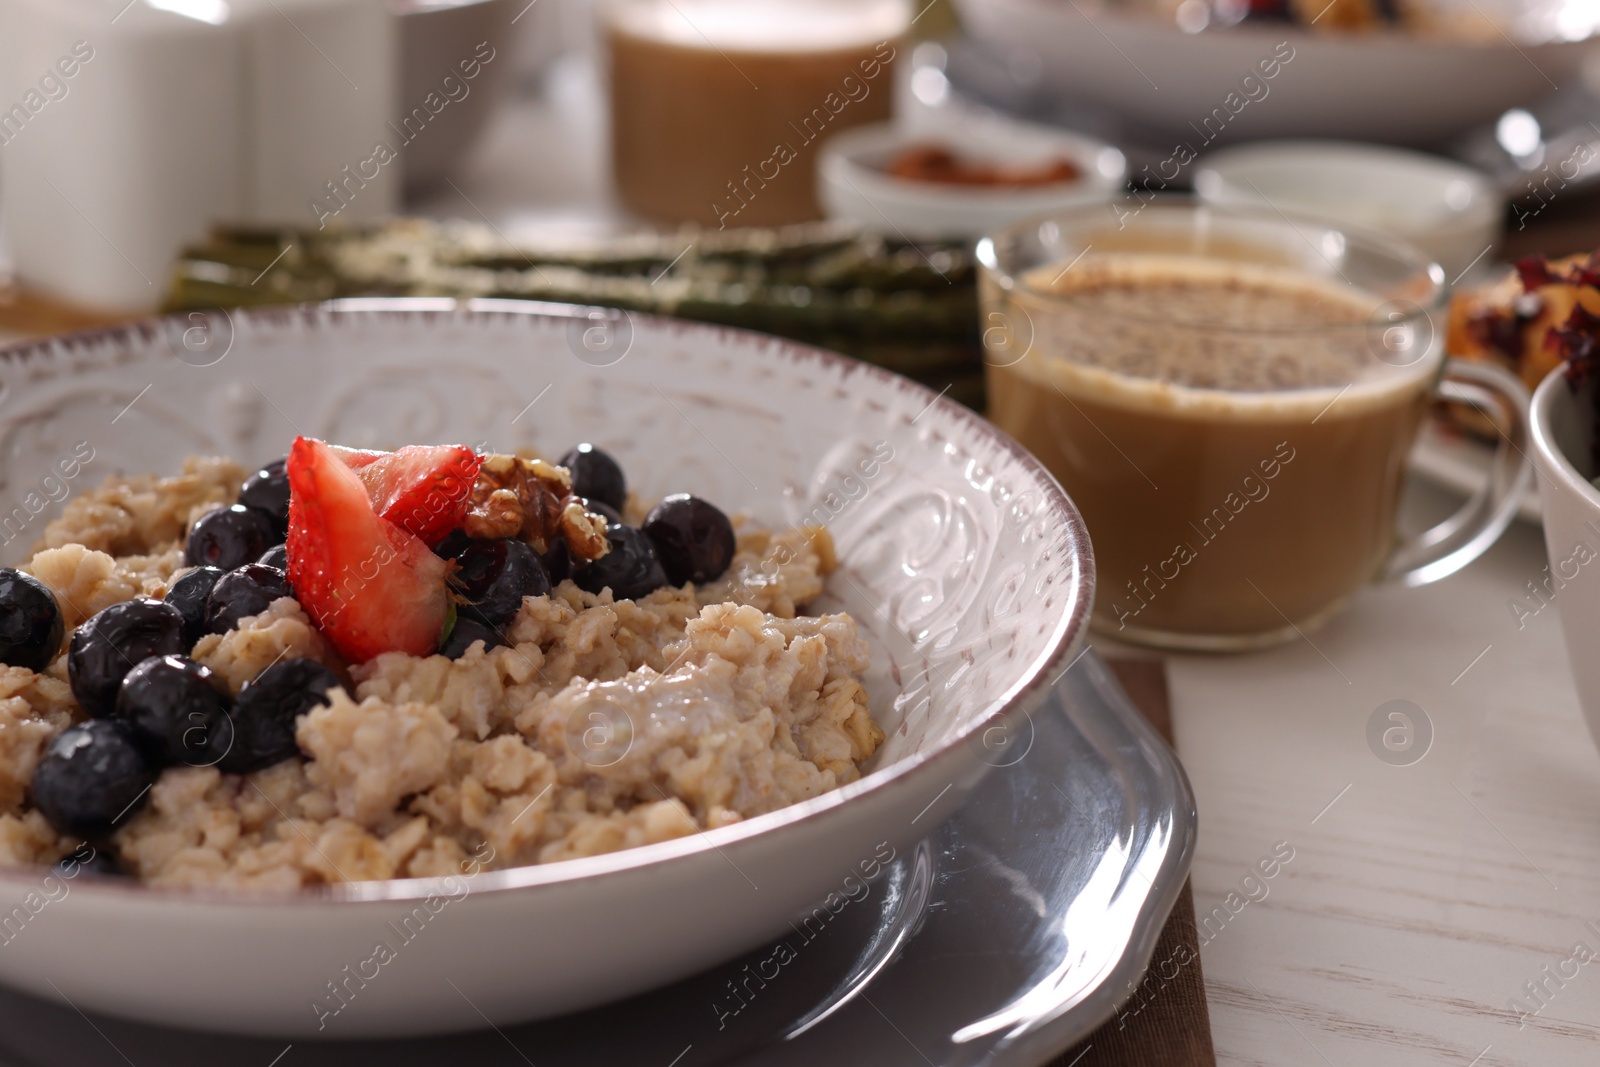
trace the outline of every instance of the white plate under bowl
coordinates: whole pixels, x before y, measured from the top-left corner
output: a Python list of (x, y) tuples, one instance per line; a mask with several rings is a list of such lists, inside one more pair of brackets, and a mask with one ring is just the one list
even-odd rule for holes
[[(854, 128), (827, 140), (818, 159), (818, 193), (829, 218), (914, 239), (975, 239), (1019, 220), (1108, 199), (1126, 185), (1126, 159), (1121, 151), (1101, 141), (1053, 128), (993, 115), (950, 116), (933, 132), (884, 123)], [(1064, 158), (1076, 164), (1081, 173), (1077, 180), (1023, 188), (973, 187), (903, 179), (887, 174), (883, 167), (907, 147), (933, 143), (981, 161), (1014, 166), (1039, 166)]]
[[(1321, 33), (1281, 24), (1249, 24), (1188, 35), (1169, 20), (1139, 16), (1095, 0), (956, 0), (965, 30), (1019, 65), (1038, 71), (1037, 89), (1068, 104), (1088, 101), (1203, 153), (1212, 139), (1236, 140), (1293, 137), (1342, 138), (1400, 144), (1430, 144), (1576, 80), (1589, 45), (1579, 40), (1539, 43), (1498, 38), (1481, 44), (1406, 33)], [(1269, 81), (1262, 78), (1260, 62), (1275, 59), (1282, 61)]]
[[(433, 1040), (298, 1041), (279, 1067), (437, 1067), (441, 1063), (516, 1067), (523, 1052), (540, 1067), (816, 1067), (823, 1065), (1036, 1067), (1101, 1026), (1135, 994), (1189, 871), (1196, 824), (1193, 793), (1176, 759), (1090, 648), (1060, 678), (1048, 702), (991, 754), (997, 767), (953, 818), (892, 860), (875, 884), (841, 886), (850, 896), (825, 923), (810, 914), (771, 944), (661, 989), (588, 1011), (513, 1028), (488, 1019), (480, 1031)], [(79, 1013), (54, 993), (43, 1000), (0, 990), (0, 1064), (128, 1067), (128, 1060), (165, 1067), (268, 1067), (284, 1050), (282, 1041), (170, 1029)], [(754, 989), (742, 1008), (727, 988), (772, 967), (784, 959), (778, 978)], [(477, 996), (469, 985), (456, 992), (444, 974), (430, 976), (442, 997)], [(362, 1010), (356, 999), (338, 1019)]]
[[(1429, 481), (1465, 496), (1477, 493), (1488, 479), (1494, 454), (1491, 446), (1471, 439), (1439, 421), (1437, 417), (1431, 416), (1425, 419), (1409, 462), (1410, 470)], [(1534, 478), (1518, 506), (1519, 519), (1536, 524), (1541, 523), (1541, 509), (1538, 491), (1538, 479)]]
[[(118, 880), (77, 880), (0, 950), (0, 983), (96, 1011), (167, 1025), (299, 1038), (314, 1036), (333, 982), (356, 997), (337, 1020), (336, 1037), (397, 1037), (527, 1021), (613, 1000), (688, 975), (770, 939), (886, 846), (903, 851), (958, 808), (994, 761), (986, 742), (1038, 707), (1081, 643), (1093, 593), (1093, 564), (1082, 520), (1056, 482), (1032, 457), (980, 417), (916, 384), (856, 361), (738, 330), (521, 301), (378, 300), (299, 308), (197, 315), (0, 349), (0, 499), (20, 499), (80, 440), (94, 445), (98, 474), (174, 471), (189, 453), (221, 451), (252, 462), (280, 455), (297, 432), (364, 446), (454, 439), (501, 450), (531, 445), (549, 453), (591, 439), (616, 452), (643, 497), (689, 490), (775, 525), (828, 518), (842, 563), (817, 608), (852, 612), (875, 650), (865, 684), (888, 738), (867, 775), (842, 789), (730, 827), (614, 854), (475, 875), (464, 896), (456, 878), (366, 882), (277, 894), (160, 890)], [(351, 975), (420, 906), (434, 917), (371, 979), (352, 987)], [(8, 914), (44, 885), (44, 870), (0, 872), (0, 911)], [(24, 536), (4, 547), (12, 564), (26, 552)], [(441, 974), (467, 996), (441, 995)], [(858, 465), (876, 455), (875, 476)]]

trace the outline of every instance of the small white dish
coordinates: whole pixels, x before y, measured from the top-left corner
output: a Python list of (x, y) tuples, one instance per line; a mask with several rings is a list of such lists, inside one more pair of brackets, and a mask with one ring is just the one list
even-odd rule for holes
[(1595, 656), (1595, 645), (1600, 636), (1600, 491), (1591, 482), (1590, 443), (1596, 430), (1592, 380), (1575, 393), (1565, 380), (1564, 368), (1557, 368), (1546, 377), (1533, 395), (1530, 413), (1530, 437), (1533, 460), (1541, 488), (1545, 540), (1550, 563), (1547, 575), (1534, 576), (1534, 583), (1547, 582), (1537, 595), (1518, 590), (1511, 603), (1521, 622), (1527, 614), (1538, 614), (1552, 598), (1558, 606), (1570, 667), (1590, 734), (1600, 746), (1600, 657)]
[(1461, 164), (1421, 153), (1354, 142), (1326, 141), (1289, 141), (1254, 144), (1219, 151), (1203, 156), (1195, 176), (1195, 188), (1202, 200), (1233, 206), (1267, 204), (1281, 211), (1315, 216), (1342, 225), (1381, 232), (1410, 241), (1439, 262), (1452, 280), (1489, 254), (1500, 235), (1506, 203), (1485, 175)]
[[(1051, 127), (988, 116), (956, 119), (934, 133), (884, 123), (854, 128), (828, 140), (819, 153), (818, 193), (829, 217), (912, 239), (973, 239), (1021, 219), (1110, 198), (1125, 185), (1127, 164), (1121, 151), (1103, 142)], [(1064, 157), (1082, 171), (1076, 180), (1032, 187), (974, 187), (900, 179), (882, 169), (899, 153), (912, 146), (937, 144), (963, 156), (1009, 166), (1042, 165)]]
[[(446, 877), (348, 883), (280, 893), (160, 889), (120, 879), (61, 881), (42, 869), (0, 869), (0, 915), (31, 915), (21, 936), (5, 934), (0, 984), (142, 1022), (281, 1037), (392, 1038), (523, 1022), (611, 1001), (683, 977), (772, 939), (885, 848), (902, 853), (955, 812), (1042, 703), (1083, 642), (1095, 580), (1088, 536), (1078, 512), (1040, 462), (974, 412), (908, 380), (855, 360), (749, 332), (612, 311), (519, 301), (373, 298), (306, 307), (201, 313), (0, 349), (0, 487), (17, 499), (76, 442), (89, 441), (104, 461), (97, 474), (176, 471), (190, 453), (227, 453), (247, 461), (278, 455), (297, 432), (359, 445), (398, 441), (468, 440), (502, 452), (533, 445), (548, 454), (581, 439), (603, 439), (645, 499), (688, 487), (773, 525), (826, 520), (841, 563), (814, 609), (851, 612), (871, 643), (873, 661), (863, 680), (887, 739), (859, 781), (762, 816), (672, 841), (569, 861)], [(11, 565), (62, 503), (45, 503), (0, 555)]]

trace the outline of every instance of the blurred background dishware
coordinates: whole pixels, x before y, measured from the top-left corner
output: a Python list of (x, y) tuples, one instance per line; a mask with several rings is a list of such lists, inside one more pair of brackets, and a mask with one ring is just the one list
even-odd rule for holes
[[(843, 132), (821, 147), (818, 170), (821, 200), (829, 218), (873, 228), (885, 228), (911, 239), (971, 239), (1020, 219), (1085, 203), (1107, 200), (1126, 185), (1126, 160), (1120, 151), (1106, 143), (1059, 129), (988, 115), (984, 120), (959, 123), (924, 132), (885, 122)], [(920, 163), (923, 171), (913, 176), (895, 172), (895, 166)]]
[[(1095, 542), (1102, 590), (1095, 607), (1096, 627), (1119, 638), (1170, 647), (1219, 650), (1261, 647), (1297, 638), (1335, 613), (1355, 590), (1376, 577), (1415, 586), (1447, 576), (1481, 554), (1511, 522), (1529, 473), (1522, 451), (1526, 395), (1517, 379), (1495, 367), (1446, 363), (1435, 319), (1443, 314), (1446, 286), (1440, 266), (1405, 242), (1263, 208), (1223, 208), (1183, 199), (1130, 199), (1114, 218), (1105, 208), (1083, 208), (1020, 224), (979, 242), (978, 253), (991, 417), (1051, 467), (1081, 509)], [(1477, 408), (1503, 434), (1494, 478), (1448, 523), (1410, 540), (1396, 537), (1395, 516), (1408, 453), (1436, 385), (1440, 395)]]
[[(77, 212), (41, 183), (15, 179), (8, 246), (24, 299), (21, 317), (0, 310), (0, 326), (74, 322), (72, 312), (34, 306), (41, 293), (75, 306), (84, 324), (150, 305), (173, 251), (218, 224), (322, 225), (311, 201), (339, 209), (329, 226), (405, 213), (476, 220), (515, 242), (549, 249), (686, 221), (732, 229), (831, 214), (896, 240), (925, 238), (899, 212), (917, 197), (874, 188), (851, 171), (856, 190), (817, 172), (828, 138), (854, 124), (889, 122), (908, 137), (1005, 153), (1050, 137), (1081, 138), (1123, 152), (1132, 183), (1156, 189), (1188, 189), (1209, 150), (1241, 141), (1342, 132), (1304, 119), (1305, 108), (1322, 107), (1357, 124), (1361, 141), (1400, 140), (1471, 159), (1512, 200), (1509, 254), (1529, 246), (1523, 229), (1570, 216), (1600, 164), (1591, 122), (1600, 122), (1600, 102), (1578, 72), (1592, 32), (1582, 3), (1524, 0), (1484, 8), (1506, 29), (1477, 39), (1445, 19), (1383, 20), (1391, 5), (1344, 5), (1377, 11), (1373, 27), (1352, 27), (1331, 16), (1313, 24), (1300, 5), (1139, 2), (1068, 5), (1037, 0), (871, 0), (758, 0), (729, 8), (730, 0), (297, 0), (293, 3), (137, 0), (94, 41), (116, 41), (129, 24), (227, 38), (264, 18), (288, 38), (261, 66), (191, 63), (180, 46), (119, 94), (91, 93), (92, 61), (74, 84), (71, 104), (51, 104), (1, 156), (0, 169), (24, 165), (27, 142), (76, 137), (88, 111), (137, 110), (173, 70), (211, 76), (220, 88), (158, 109), (183, 121), (145, 127), (124, 123), (84, 159), (97, 159), (121, 144), (133, 179), (172, 167), (182, 140), (188, 165), (159, 190), (129, 189), (141, 220), (104, 225), (91, 204)], [(208, 177), (249, 133), (224, 100), (257, 68), (294, 90), (273, 96), (275, 111), (316, 94), (320, 110), (266, 155), (297, 177), (286, 203), (255, 211), (255, 177)], [(374, 125), (373, 94), (352, 92), (334, 66), (358, 82), (335, 34), (325, 37), (299, 14), (327, 4), (390, 12), (391, 29), (365, 35), (364, 63), (389, 47), (394, 107)], [(928, 233), (966, 238), (997, 225), (991, 196), (974, 188), (965, 206), (909, 206), (910, 218), (955, 214)], [(92, 0), (3, 0), (0, 18), (57, 18), (93, 8)], [(1482, 93), (1494, 96), (1473, 118), (1426, 119), (1435, 95), (1454, 103)], [(483, 44), (495, 56), (451, 98), (442, 82)], [(353, 179), (381, 139), (399, 156), (362, 188)], [(31, 267), (48, 244), (75, 248), (77, 269)], [(1138, 91), (1110, 91), (1093, 64), (1117, 63)], [(1118, 35), (1129, 27), (1162, 43), (1152, 64)], [(1491, 91), (1505, 53), (1528, 83)], [(836, 85), (804, 81), (863, 47), (850, 70), (835, 65)], [(425, 136), (408, 137), (405, 118), (438, 107)], [(29, 88), (26, 62), (7, 61), (18, 101)], [(1448, 78), (1424, 73), (1437, 49), (1450, 50)], [(1170, 109), (1165, 127), (1144, 113), (1154, 98)], [(6, 31), (0, 45), (14, 54), (29, 34)], [(780, 139), (749, 133), (769, 119), (786, 134)], [(1062, 46), (1094, 52), (1093, 63), (1055, 54)], [(1416, 134), (1390, 137), (1392, 123), (1410, 123)], [(337, 134), (337, 151), (323, 144), (318, 129)], [(1033, 188), (1008, 197), (1019, 203), (1044, 194)], [(1214, 101), (1195, 85), (1216, 81)], [(1134, 63), (1167, 91), (1154, 92)]]
[[(180, 245), (201, 236), (212, 220), (312, 220), (315, 201), (347, 222), (382, 217), (399, 207), (400, 173), (375, 154), (374, 144), (393, 139), (396, 62), (395, 30), (381, 3), (366, 0), (137, 0), (118, 13), (97, 0), (4, 0), (0, 5), (0, 85), (10, 124), (0, 158), (0, 210), (14, 268), (23, 283), (62, 300), (103, 309), (150, 309), (160, 302), (168, 269)], [(45, 81), (62, 86), (55, 101), (34, 106)]]
[(613, 173), (622, 203), (644, 217), (667, 222), (693, 221), (710, 225), (771, 226), (821, 218), (815, 191), (816, 143), (850, 127), (889, 118), (892, 105), (893, 66), (912, 16), (909, 0), (605, 0), (601, 9), (608, 49)]
[[(428, 136), (407, 145), (403, 158), (405, 193), (409, 196), (424, 195), (444, 183), (479, 137), (516, 77), (519, 48), (536, 54), (537, 38), (525, 43), (512, 21), (527, 22), (526, 32), (543, 28), (525, 0), (392, 0), (400, 34), (398, 114), (400, 123), (418, 107), (426, 107), (430, 92), (448, 100), (448, 121), (429, 123)], [(464, 60), (479, 71), (472, 79), (465, 79), (460, 65)], [(489, 63), (483, 62), (478, 52), (482, 44), (488, 44)]]
[(1451, 146), (1453, 154), (1492, 177), (1515, 207), (1512, 213), (1518, 232), (1538, 217), (1546, 203), (1558, 192), (1570, 199), (1592, 190), (1600, 179), (1600, 132), (1595, 125), (1600, 105), (1600, 54), (1592, 50), (1580, 78), (1566, 82), (1560, 89), (1521, 106), (1509, 108), (1498, 117), (1467, 132)]
[[(1457, 2), (1395, 4), (1342, 3), (1325, 21), (1314, 16), (1333, 4), (1256, 4), (1210, 0), (1064, 3), (1053, 0), (955, 0), (965, 28), (989, 58), (975, 63), (996, 66), (1010, 77), (979, 78), (1036, 108), (1088, 105), (1115, 114), (1159, 144), (1175, 138), (1193, 142), (1195, 147), (1268, 137), (1346, 138), (1410, 145), (1434, 144), (1575, 80), (1587, 50), (1584, 41), (1600, 29), (1600, 10), (1586, 0), (1544, 0), (1498, 5)], [(1345, 24), (1339, 16), (1346, 11), (1367, 16), (1363, 25)], [(1380, 14), (1400, 8), (1412, 17), (1390, 22)]]
[(1194, 186), (1202, 200), (1227, 205), (1256, 205), (1314, 217), (1337, 224), (1385, 233), (1412, 243), (1443, 266), (1447, 279), (1455, 281), (1469, 268), (1491, 256), (1500, 233), (1506, 207), (1504, 197), (1486, 176), (1468, 167), (1438, 157), (1400, 149), (1349, 142), (1271, 141), (1223, 149), (1200, 158)]

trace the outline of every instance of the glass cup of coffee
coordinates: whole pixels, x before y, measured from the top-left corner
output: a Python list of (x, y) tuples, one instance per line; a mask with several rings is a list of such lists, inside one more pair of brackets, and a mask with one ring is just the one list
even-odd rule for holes
[[(1440, 267), (1404, 242), (1263, 209), (1228, 209), (1158, 196), (1131, 210), (1097, 205), (1019, 224), (984, 239), (978, 249), (989, 415), (1053, 470), (1085, 517), (1098, 569), (1095, 627), (1120, 639), (1163, 647), (1221, 651), (1267, 647), (1311, 631), (1373, 579), (1418, 586), (1449, 575), (1480, 555), (1511, 523), (1531, 473), (1525, 457), (1527, 395), (1518, 381), (1497, 368), (1445, 358), (1442, 336), (1448, 290)], [(1397, 535), (1395, 517), (1410, 450), (1424, 415), (1439, 400), (1459, 407), (1497, 443), (1489, 478), (1454, 517), (1414, 538)]]
[(631, 211), (648, 219), (716, 226), (777, 226), (823, 218), (815, 190), (816, 146), (844, 128), (891, 118), (895, 60), (912, 19), (910, 0), (601, 0), (598, 6), (608, 54), (613, 175), (620, 198)]

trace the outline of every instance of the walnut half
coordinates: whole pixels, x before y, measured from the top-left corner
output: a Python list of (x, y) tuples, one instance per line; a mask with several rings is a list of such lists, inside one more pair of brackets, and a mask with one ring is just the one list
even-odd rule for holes
[(481, 539), (520, 538), (541, 554), (551, 549), (558, 540), (565, 543), (574, 560), (593, 561), (608, 552), (605, 518), (588, 511), (573, 493), (569, 471), (540, 460), (505, 454), (488, 454), (483, 461), (462, 527), (470, 537)]

